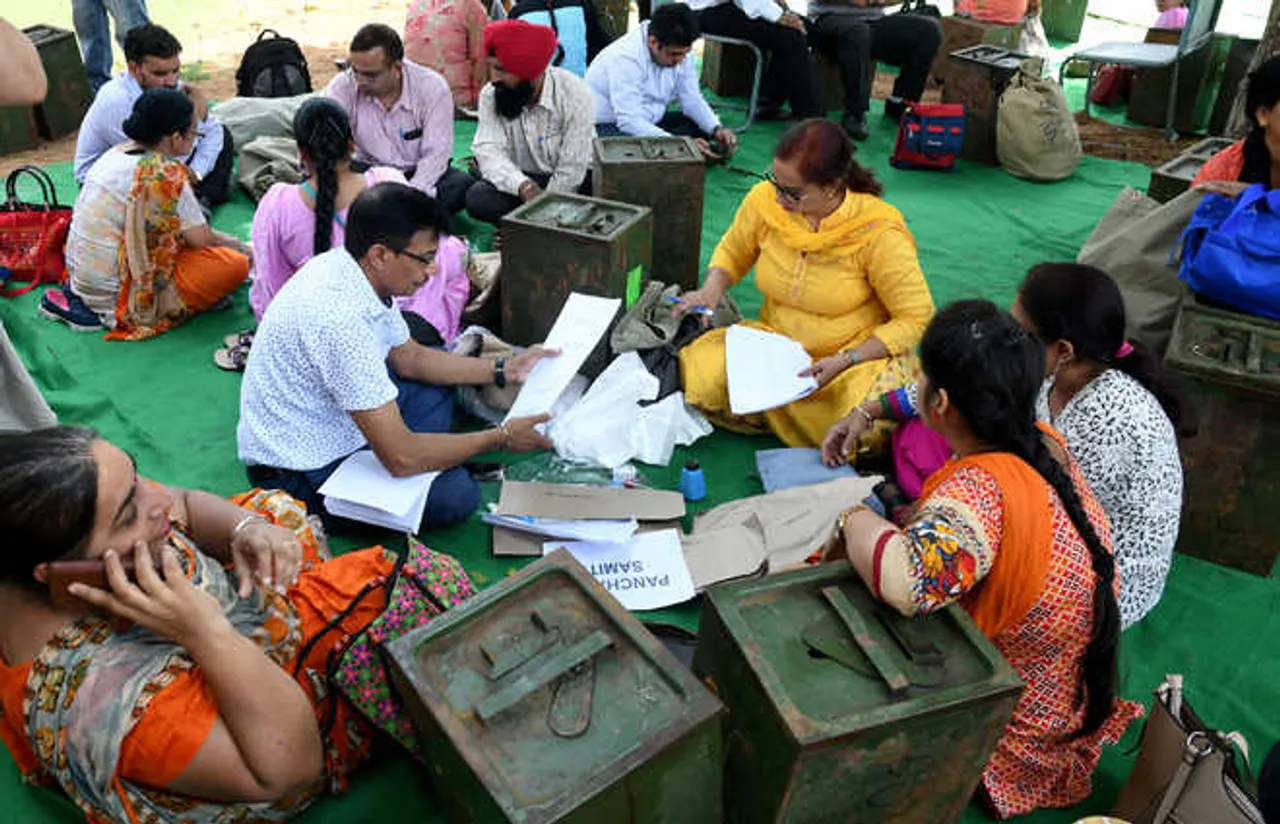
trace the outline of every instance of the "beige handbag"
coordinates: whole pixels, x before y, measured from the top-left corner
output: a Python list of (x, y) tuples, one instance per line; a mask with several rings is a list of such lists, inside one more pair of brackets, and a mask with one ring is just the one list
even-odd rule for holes
[[(1238, 733), (1223, 733), (1208, 729), (1182, 697), (1182, 676), (1170, 674), (1155, 692), (1156, 698), (1142, 735), (1139, 755), (1112, 813), (1134, 824), (1264, 824), (1252, 790), (1253, 781), (1249, 773), (1247, 744)], [(1244, 772), (1237, 767), (1236, 750), (1244, 756)]]

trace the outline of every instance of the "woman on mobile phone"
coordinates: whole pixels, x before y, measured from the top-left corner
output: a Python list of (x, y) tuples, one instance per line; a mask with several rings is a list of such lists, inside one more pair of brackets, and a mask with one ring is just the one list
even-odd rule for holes
[[(398, 569), (394, 556), (378, 547), (325, 561), (303, 506), (283, 492), (254, 491), (229, 502), (208, 493), (164, 487), (139, 475), (134, 459), (87, 428), (59, 427), (0, 438), (0, 533), (7, 537), (0, 559), (0, 735), (27, 779), (55, 781), (94, 821), (135, 822), (138, 809), (168, 821), (283, 821), (296, 815), (326, 788), (343, 788), (349, 772), (367, 758), (377, 729), (327, 681), (332, 643), (312, 643), (318, 638), (357, 635), (386, 609), (386, 593), (375, 585)], [(409, 576), (433, 566), (440, 604), (462, 599), (471, 589), (453, 561), (411, 543)], [(48, 582), (69, 562), (102, 561), (107, 588), (72, 582), (56, 606)]]

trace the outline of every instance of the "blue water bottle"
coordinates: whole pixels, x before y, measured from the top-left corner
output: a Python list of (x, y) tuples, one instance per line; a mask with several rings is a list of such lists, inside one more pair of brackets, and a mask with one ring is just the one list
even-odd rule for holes
[(704, 476), (699, 464), (696, 460), (689, 460), (682, 470), (679, 483), (679, 488), (686, 501), (694, 502), (703, 500), (706, 496), (706, 485)]

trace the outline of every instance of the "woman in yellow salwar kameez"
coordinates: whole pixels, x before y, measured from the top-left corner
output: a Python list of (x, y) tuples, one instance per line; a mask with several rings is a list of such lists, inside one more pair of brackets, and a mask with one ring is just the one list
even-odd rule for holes
[[(802, 121), (785, 134), (774, 155), (772, 175), (750, 191), (715, 251), (703, 287), (685, 295), (681, 307), (716, 306), (723, 294), (755, 268), (757, 286), (764, 297), (760, 319), (746, 324), (788, 336), (802, 344), (814, 361), (810, 371), (821, 388), (801, 399), (758, 416), (736, 417), (729, 413), (725, 360), (725, 329), (709, 331), (682, 350), (679, 358), (686, 400), (729, 428), (753, 430), (764, 424), (789, 446), (819, 446), (831, 425), (867, 399), (913, 381), (918, 370), (914, 350), (934, 312), (934, 304), (918, 261), (914, 240), (898, 211), (880, 198), (881, 185), (853, 159), (853, 143), (836, 123), (817, 119)], [(885, 444), (884, 432), (863, 442), (863, 448), (874, 452)]]

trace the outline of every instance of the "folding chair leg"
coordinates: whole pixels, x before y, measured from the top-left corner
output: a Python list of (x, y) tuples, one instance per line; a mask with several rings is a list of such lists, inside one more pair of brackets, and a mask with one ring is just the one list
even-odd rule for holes
[(1086, 62), (1088, 66), (1087, 83), (1085, 92), (1084, 111), (1087, 118), (1091, 118), (1091, 104), (1092, 92), (1095, 80), (1097, 64), (1091, 61)]
[(1175, 59), (1172, 66), (1172, 74), (1166, 109), (1166, 114), (1164, 135), (1169, 142), (1176, 142), (1178, 133), (1174, 126), (1176, 111), (1176, 106), (1179, 83), (1179, 69), (1180, 59)]
[(742, 126), (733, 131), (739, 133), (745, 132), (752, 124), (757, 113), (760, 90), (764, 66), (764, 56), (761, 50), (753, 43), (745, 43), (752, 53), (754, 60), (754, 69), (752, 85), (748, 103), (746, 119)]

